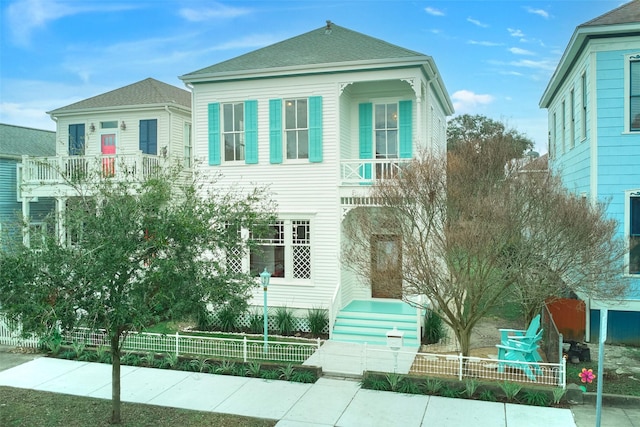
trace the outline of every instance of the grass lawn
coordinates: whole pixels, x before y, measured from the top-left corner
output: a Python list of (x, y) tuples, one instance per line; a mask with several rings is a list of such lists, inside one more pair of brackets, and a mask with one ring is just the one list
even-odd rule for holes
[[(9, 427), (13, 426), (46, 427), (63, 426), (67, 427), (110, 426), (111, 401), (107, 400), (7, 387), (0, 387), (0, 426)], [(234, 415), (195, 411), (165, 407), (128, 403), (123, 403), (121, 411), (122, 426), (151, 427), (196, 427), (205, 426), (228, 427), (268, 427), (276, 425), (276, 421)]]

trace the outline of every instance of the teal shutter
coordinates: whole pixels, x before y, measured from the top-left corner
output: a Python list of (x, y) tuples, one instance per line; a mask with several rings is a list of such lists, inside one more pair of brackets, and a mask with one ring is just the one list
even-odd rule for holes
[(257, 109), (257, 100), (249, 100), (244, 102), (245, 110), (245, 164), (258, 164), (258, 140)]
[(282, 152), (282, 99), (271, 99), (269, 102), (269, 121), (270, 159), (270, 163), (275, 164), (282, 163), (283, 159)]
[(413, 154), (412, 149), (412, 100), (399, 102), (399, 158), (412, 158)]
[[(372, 112), (372, 103), (363, 103), (359, 105), (359, 159), (373, 159), (373, 146), (372, 135), (373, 131), (372, 124), (373, 117)], [(371, 179), (371, 164), (363, 165), (363, 170), (360, 171), (360, 176), (365, 179)]]
[(322, 96), (313, 96), (309, 98), (309, 162), (322, 162), (323, 158), (322, 118), (323, 114), (322, 107)]
[(220, 120), (219, 103), (212, 103), (208, 105), (208, 139), (209, 161), (209, 165), (220, 165), (221, 161), (220, 150)]

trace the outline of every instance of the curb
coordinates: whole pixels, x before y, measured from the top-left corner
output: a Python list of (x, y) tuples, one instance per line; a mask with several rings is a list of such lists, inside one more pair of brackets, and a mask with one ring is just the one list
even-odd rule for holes
[[(623, 408), (632, 408), (636, 409), (640, 407), (640, 396), (634, 396), (611, 394), (602, 394), (602, 402), (604, 406), (609, 406)], [(583, 395), (583, 404), (588, 405), (586, 404), (595, 406), (597, 401), (597, 393), (589, 392), (585, 392)]]

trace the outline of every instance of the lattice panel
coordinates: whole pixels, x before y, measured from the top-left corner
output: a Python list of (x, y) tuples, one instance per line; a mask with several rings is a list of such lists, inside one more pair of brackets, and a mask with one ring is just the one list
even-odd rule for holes
[(242, 252), (240, 248), (232, 248), (228, 253), (226, 259), (226, 264), (228, 270), (234, 273), (242, 273)]
[(311, 279), (311, 265), (310, 246), (293, 246), (293, 274), (294, 278), (299, 279)]

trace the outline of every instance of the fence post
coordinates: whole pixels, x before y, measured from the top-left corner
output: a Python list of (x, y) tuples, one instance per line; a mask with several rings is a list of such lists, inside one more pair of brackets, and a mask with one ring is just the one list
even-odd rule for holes
[(559, 379), (560, 384), (559, 385), (564, 389), (566, 389), (566, 360), (563, 356), (561, 359), (561, 371), (562, 369), (561, 375)]
[(461, 353), (459, 353), (459, 381), (462, 381), (463, 375), (463, 354)]
[(321, 342), (320, 338), (318, 336), (317, 338), (317, 350), (320, 350)]
[(175, 352), (177, 358), (179, 355), (179, 333), (180, 332), (176, 331), (176, 341)]
[(243, 360), (246, 364), (247, 360), (247, 352), (248, 354), (247, 347), (247, 339), (246, 334), (243, 338)]
[(361, 366), (362, 372), (366, 371), (367, 365), (366, 363), (367, 359), (367, 342), (365, 342), (363, 348), (362, 358), (361, 362)]

